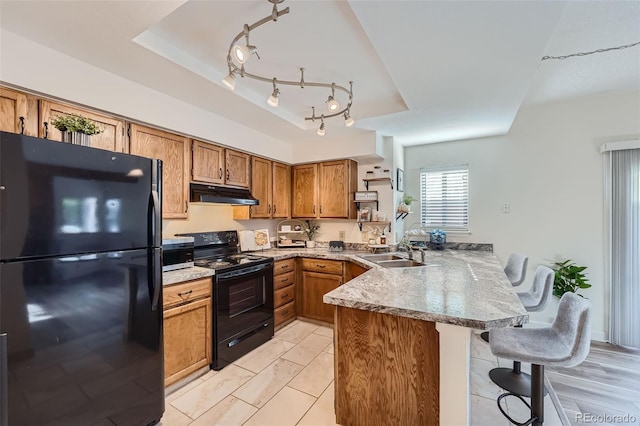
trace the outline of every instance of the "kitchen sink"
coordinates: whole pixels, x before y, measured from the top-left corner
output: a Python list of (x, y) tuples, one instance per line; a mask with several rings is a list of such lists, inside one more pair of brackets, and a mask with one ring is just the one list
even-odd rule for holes
[(376, 263), (383, 261), (385, 261), (405, 259), (404, 257), (389, 253), (381, 253), (383, 254), (362, 255), (358, 255), (363, 259)]
[(378, 265), (388, 268), (413, 267), (420, 266), (425, 266), (423, 263), (417, 262), (413, 260), (403, 259), (398, 259), (394, 260), (383, 261), (377, 262)]

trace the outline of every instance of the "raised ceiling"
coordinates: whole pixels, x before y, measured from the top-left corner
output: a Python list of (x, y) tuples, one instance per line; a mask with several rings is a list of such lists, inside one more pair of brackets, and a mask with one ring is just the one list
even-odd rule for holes
[[(450, 1), (326, 1), (286, 1), (277, 7), (290, 7), (290, 13), (253, 31), (250, 38), (261, 56), (246, 64), (247, 70), (266, 76), (298, 81), (300, 67), (305, 67), (305, 80), (345, 84), (354, 80), (353, 117), (357, 120), (355, 126), (347, 130), (338, 117), (327, 121), (326, 140), (374, 131), (392, 137), (406, 145), (506, 134), (521, 106), (614, 91), (640, 90), (640, 47), (559, 61), (539, 61), (543, 55), (560, 55), (587, 51), (640, 41), (640, 2)], [(265, 104), (272, 85), (247, 79), (239, 79), (234, 93), (222, 87), (220, 81), (227, 73), (226, 56), (230, 41), (247, 25), (271, 14), (271, 4), (265, 0), (254, 1), (0, 1), (0, 23), (3, 28), (88, 63), (220, 115), (292, 144), (319, 140), (314, 131), (318, 124), (303, 121), (314, 104), (320, 113), (329, 94), (327, 89), (281, 87), (280, 108), (274, 109)]]

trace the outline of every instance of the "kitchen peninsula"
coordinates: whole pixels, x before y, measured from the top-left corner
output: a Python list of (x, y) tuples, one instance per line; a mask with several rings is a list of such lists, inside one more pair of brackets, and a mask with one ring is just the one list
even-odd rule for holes
[(470, 425), (470, 345), (471, 329), (490, 329), (524, 323), (529, 318), (493, 252), (447, 251), (427, 251), (425, 266), (391, 269), (376, 267), (324, 296), (324, 302), (336, 305), (334, 328), (336, 421), (340, 424), (381, 424)]

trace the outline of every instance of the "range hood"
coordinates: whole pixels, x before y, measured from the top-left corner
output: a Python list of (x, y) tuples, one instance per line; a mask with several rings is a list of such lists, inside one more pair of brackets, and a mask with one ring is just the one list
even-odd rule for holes
[(225, 204), (244, 205), (258, 205), (259, 201), (251, 195), (248, 189), (231, 188), (218, 186), (190, 183), (190, 202), (201, 202)]

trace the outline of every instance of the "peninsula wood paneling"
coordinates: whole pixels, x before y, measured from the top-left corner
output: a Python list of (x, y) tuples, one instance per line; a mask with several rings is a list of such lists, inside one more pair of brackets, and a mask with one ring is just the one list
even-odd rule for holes
[(71, 114), (81, 115), (95, 121), (99, 128), (102, 129), (102, 133), (96, 135), (92, 135), (90, 139), (90, 147), (108, 150), (116, 152), (126, 152), (124, 133), (124, 121), (122, 120), (95, 113), (88, 110), (82, 109), (45, 100), (41, 100), (39, 109), (40, 117), (40, 137), (57, 141), (62, 141), (62, 133), (49, 123), (58, 115)]
[(306, 164), (304, 165), (297, 165), (292, 167), (293, 182), (292, 189), (292, 217), (301, 218), (314, 218), (317, 216), (318, 194), (318, 186), (317, 182), (318, 176), (318, 164)]
[(188, 138), (139, 125), (131, 124), (130, 154), (163, 160), (162, 208), (163, 218), (187, 218), (189, 189), (189, 167), (190, 159)]
[(373, 312), (336, 306), (334, 331), (336, 422), (342, 425), (439, 425), (439, 338), (435, 323)]

